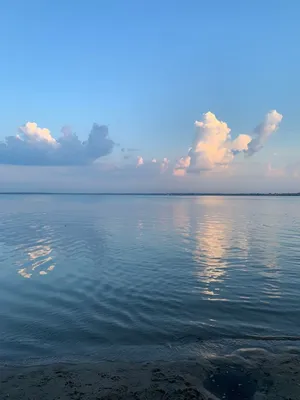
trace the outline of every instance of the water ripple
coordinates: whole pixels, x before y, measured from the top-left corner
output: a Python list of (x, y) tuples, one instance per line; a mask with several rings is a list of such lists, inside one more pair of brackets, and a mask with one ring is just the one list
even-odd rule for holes
[(208, 197), (147, 197), (33, 196), (29, 198), (18, 196), (0, 196), (0, 322), (0, 356), (2, 360), (29, 357), (53, 357), (58, 354), (74, 354), (99, 353), (106, 345), (125, 346), (173, 345), (211, 339), (260, 340), (299, 340), (300, 284), (299, 261), (300, 213), (297, 199)]

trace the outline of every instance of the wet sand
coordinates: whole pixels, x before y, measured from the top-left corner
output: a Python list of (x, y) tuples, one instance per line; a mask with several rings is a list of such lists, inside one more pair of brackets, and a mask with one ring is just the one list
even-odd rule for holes
[(298, 351), (291, 350), (282, 355), (272, 355), (265, 350), (257, 349), (237, 351), (226, 357), (214, 357), (210, 359), (197, 358), (196, 360), (170, 362), (128, 363), (113, 362), (45, 365), (25, 367), (1, 367), (0, 399), (28, 399), (32, 400), (97, 399), (165, 399), (246, 400), (280, 399), (293, 400), (300, 400), (300, 356)]

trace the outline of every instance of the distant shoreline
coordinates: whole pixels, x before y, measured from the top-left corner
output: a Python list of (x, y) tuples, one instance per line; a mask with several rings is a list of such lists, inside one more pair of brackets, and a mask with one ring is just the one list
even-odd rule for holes
[(183, 192), (173, 193), (174, 192), (166, 193), (136, 193), (132, 192), (124, 193), (88, 192), (0, 192), (0, 195), (64, 195), (93, 196), (178, 196), (176, 197), (185, 196), (234, 196), (238, 197), (247, 196), (280, 197), (284, 197), (291, 196), (295, 197), (300, 196), (300, 192), (296, 193), (199, 193), (195, 192), (187, 193)]

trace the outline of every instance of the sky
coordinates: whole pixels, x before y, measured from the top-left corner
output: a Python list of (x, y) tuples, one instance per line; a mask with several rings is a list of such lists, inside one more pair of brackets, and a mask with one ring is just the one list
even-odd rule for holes
[(1, 81), (0, 104), (2, 117), (0, 124), (0, 191), (155, 192), (300, 192), (300, 140), (298, 123), (300, 83), (299, 16), (300, 4), (297, 0), (283, 1), (198, 0), (194, 1), (122, 0), (0, 0), (1, 7), (0, 20)]

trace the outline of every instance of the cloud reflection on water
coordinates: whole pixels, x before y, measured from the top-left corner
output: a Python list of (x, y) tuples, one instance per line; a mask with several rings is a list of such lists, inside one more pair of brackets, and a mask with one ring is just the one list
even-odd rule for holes
[(21, 265), (25, 267), (18, 269), (18, 273), (25, 278), (31, 278), (34, 272), (40, 275), (46, 275), (50, 272), (55, 268), (55, 262), (53, 257), (51, 254), (53, 250), (50, 245), (46, 244), (42, 244), (43, 240), (41, 239), (37, 241), (36, 245), (32, 246), (25, 250), (27, 253), (27, 259), (18, 261)]
[(173, 207), (173, 222), (175, 230), (181, 235), (182, 241), (182, 245), (189, 250), (192, 246), (193, 250), (192, 253), (196, 268), (194, 275), (198, 281), (197, 288), (200, 292), (206, 296), (219, 296), (219, 286), (225, 279), (227, 263), (226, 260), (226, 249), (228, 246), (228, 232), (232, 229), (230, 225), (230, 221), (224, 221), (220, 215), (220, 208), (223, 202), (222, 198), (214, 197), (203, 197), (195, 198), (190, 198), (189, 207), (187, 207), (187, 202), (182, 199), (174, 200)]
[(207, 300), (229, 300), (235, 292), (236, 300), (247, 302), (251, 300), (251, 295), (246, 293), (239, 284), (240, 278), (247, 279), (247, 274), (255, 272), (251, 261), (257, 257), (258, 267), (257, 274), (263, 276), (263, 280), (258, 280), (255, 290), (257, 299), (263, 298), (265, 302), (272, 298), (279, 298), (281, 294), (279, 288), (280, 271), (278, 265), (278, 261), (272, 249), (276, 248), (277, 239), (276, 233), (272, 232), (272, 224), (269, 226), (263, 225), (254, 217), (250, 214), (252, 210), (244, 210), (242, 201), (240, 209), (238, 200), (228, 198), (208, 196), (206, 197), (190, 198), (189, 208), (186, 203), (179, 199), (173, 203), (173, 219), (174, 229), (181, 235), (182, 247), (189, 249), (193, 248), (192, 254), (195, 265), (194, 275), (197, 280), (196, 288)]
[(193, 253), (195, 261), (198, 267), (195, 273), (196, 278), (201, 282), (201, 286), (200, 290), (209, 300), (216, 296), (220, 300), (220, 286), (226, 278), (227, 261), (226, 258), (226, 249), (228, 246), (228, 230), (231, 228), (225, 223), (220, 221), (216, 218), (206, 214), (203, 221), (198, 221), (196, 227), (194, 234), (196, 243), (195, 248)]

